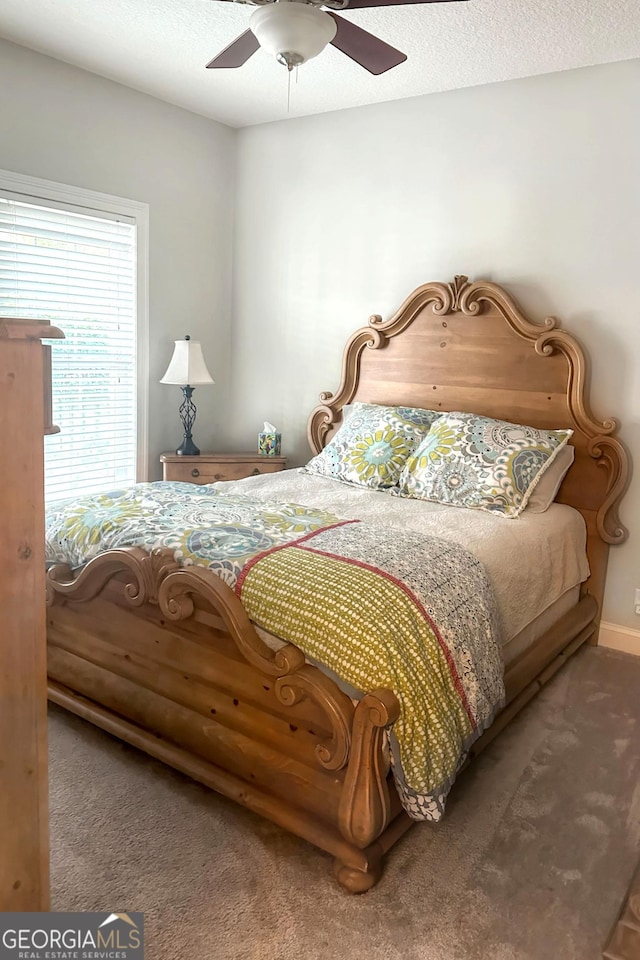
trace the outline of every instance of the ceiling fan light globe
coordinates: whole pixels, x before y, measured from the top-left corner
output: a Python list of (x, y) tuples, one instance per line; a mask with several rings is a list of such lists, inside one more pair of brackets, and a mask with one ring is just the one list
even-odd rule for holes
[(249, 26), (263, 49), (287, 64), (287, 58), (296, 57), (298, 63), (302, 63), (320, 54), (335, 36), (337, 28), (333, 18), (315, 7), (305, 3), (293, 2), (284, 2), (280, 1), (256, 9), (250, 19)]

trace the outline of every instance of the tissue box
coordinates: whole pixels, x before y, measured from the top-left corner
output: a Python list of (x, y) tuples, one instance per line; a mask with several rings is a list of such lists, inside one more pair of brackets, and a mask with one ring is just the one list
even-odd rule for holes
[(258, 435), (258, 453), (267, 456), (280, 456), (281, 446), (281, 433), (261, 432)]

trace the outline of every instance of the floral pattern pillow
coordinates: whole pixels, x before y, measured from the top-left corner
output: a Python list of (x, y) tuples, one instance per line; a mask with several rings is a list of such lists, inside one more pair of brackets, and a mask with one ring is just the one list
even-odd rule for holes
[(543, 430), (471, 414), (453, 413), (438, 417), (427, 436), (407, 461), (399, 480), (398, 495), (493, 512), (509, 518), (518, 518), (539, 480), (572, 435), (572, 430)]
[(305, 466), (306, 472), (372, 488), (389, 488), (395, 486), (410, 455), (427, 435), (432, 424), (439, 416), (439, 412), (410, 407), (391, 407), (375, 404), (358, 402), (343, 409), (344, 422), (326, 447)]

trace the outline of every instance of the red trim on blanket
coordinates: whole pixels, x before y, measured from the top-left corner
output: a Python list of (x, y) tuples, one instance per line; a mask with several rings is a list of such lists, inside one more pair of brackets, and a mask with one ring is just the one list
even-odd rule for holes
[[(407, 585), (389, 573), (366, 562), (338, 555), (319, 549), (305, 546), (300, 548), (309, 552), (329, 557), (333, 559), (358, 566), (380, 575), (393, 583), (402, 590), (417, 607), (430, 625), (447, 661), (454, 683), (455, 687), (458, 692), (473, 729), (475, 730), (477, 725), (476, 721), (472, 714), (454, 662), (450, 652), (442, 638), (436, 625), (428, 614), (420, 600), (412, 592)], [(297, 546), (303, 541), (298, 541), (290, 546)]]
[(326, 526), (320, 528), (307, 534), (296, 540), (289, 541), (275, 546), (257, 554), (247, 562), (238, 576), (234, 589), (238, 597), (241, 598), (242, 587), (247, 574), (254, 565), (265, 557), (282, 549), (297, 546), (318, 535), (332, 529), (350, 524), (359, 523), (359, 520), (345, 520)]

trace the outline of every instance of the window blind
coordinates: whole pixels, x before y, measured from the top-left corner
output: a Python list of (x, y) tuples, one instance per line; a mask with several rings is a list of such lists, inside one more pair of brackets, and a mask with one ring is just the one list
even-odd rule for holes
[(29, 202), (0, 192), (0, 316), (43, 318), (62, 329), (67, 339), (55, 342), (52, 367), (53, 419), (62, 432), (45, 438), (45, 495), (48, 502), (82, 494), (104, 491), (136, 481), (137, 440), (136, 327), (136, 223), (100, 212), (82, 212), (55, 204)]

